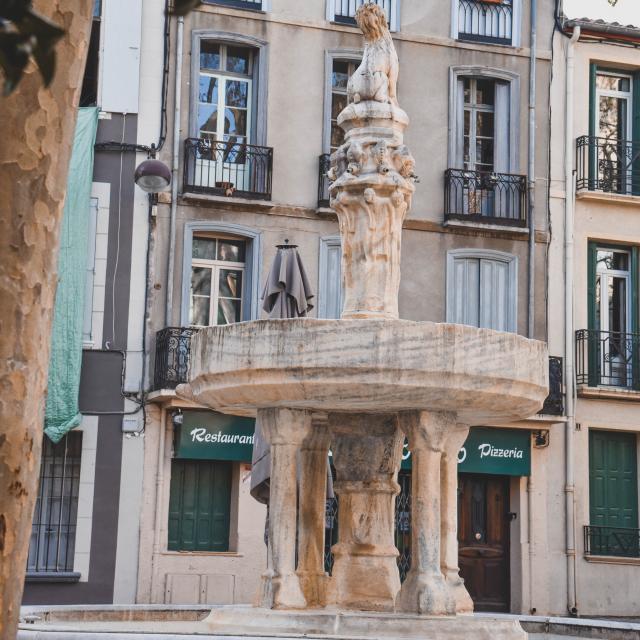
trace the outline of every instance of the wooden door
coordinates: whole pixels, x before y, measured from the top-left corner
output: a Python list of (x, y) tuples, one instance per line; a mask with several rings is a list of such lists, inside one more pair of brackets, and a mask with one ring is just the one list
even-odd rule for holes
[(510, 611), (509, 538), (509, 477), (503, 476), (459, 474), (459, 487), (458, 516), (459, 563), (461, 575), (478, 611)]

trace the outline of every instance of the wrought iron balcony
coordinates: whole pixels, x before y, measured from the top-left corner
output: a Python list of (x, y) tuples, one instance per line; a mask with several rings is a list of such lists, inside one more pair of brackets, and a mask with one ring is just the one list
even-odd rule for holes
[(505, 45), (511, 45), (513, 41), (513, 0), (458, 0), (458, 40)]
[(206, 4), (213, 4), (226, 6), (234, 8), (243, 9), (247, 9), (261, 11), (263, 7), (263, 0), (202, 0)]
[(525, 176), (455, 169), (448, 169), (445, 173), (445, 220), (460, 220), (520, 227), (525, 227), (527, 223), (527, 181)]
[(576, 334), (576, 380), (579, 385), (586, 385), (590, 387), (606, 386), (630, 389), (640, 389), (640, 334), (635, 333), (608, 332), (592, 330), (578, 330)]
[[(333, 17), (334, 22), (342, 24), (355, 25), (355, 14), (358, 7), (364, 3), (364, 0), (329, 0), (335, 5)], [(392, 5), (394, 4), (395, 0), (369, 0), (372, 2), (382, 7), (385, 11), (387, 18), (391, 16)]]
[(640, 142), (622, 141), (613, 140), (600, 137), (583, 136), (577, 139), (577, 190), (601, 191), (616, 194), (629, 195), (640, 195)]
[(326, 175), (330, 168), (330, 154), (321, 154), (319, 158), (318, 195), (318, 208), (329, 208), (329, 181)]
[(188, 381), (190, 358), (191, 337), (196, 333), (197, 329), (188, 327), (169, 327), (156, 332), (156, 341), (154, 375), (154, 389), (175, 389), (177, 385)]
[(640, 529), (617, 527), (586, 525), (584, 528), (584, 543), (585, 555), (594, 555), (636, 558), (640, 557)]
[(190, 138), (185, 140), (185, 156), (183, 190), (187, 192), (266, 200), (271, 199), (273, 154), (273, 148), (247, 144), (233, 139), (226, 141), (218, 141), (205, 138)]
[(556, 415), (560, 416), (564, 414), (563, 375), (563, 359), (559, 357), (549, 357), (549, 394), (545, 400), (543, 407), (539, 413), (546, 415)]

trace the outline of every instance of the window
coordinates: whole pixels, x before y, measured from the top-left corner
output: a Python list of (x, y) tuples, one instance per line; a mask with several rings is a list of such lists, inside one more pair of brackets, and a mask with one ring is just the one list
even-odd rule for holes
[(195, 236), (192, 243), (190, 308), (189, 316), (191, 325), (199, 326), (222, 325), (238, 322), (242, 319), (243, 284), (245, 266), (246, 242), (237, 239), (221, 237)]
[(445, 178), (445, 218), (450, 219), (467, 220), (522, 227), (526, 226), (527, 200), (526, 194), (527, 186), (526, 177), (516, 173), (519, 166), (518, 147), (519, 80), (517, 76), (505, 71), (472, 67), (451, 68), (450, 83), (450, 117), (449, 166)]
[[(589, 163), (590, 188), (616, 193), (636, 195), (640, 194), (640, 116), (640, 75), (599, 69), (592, 64), (591, 109)], [(579, 140), (579, 155), (581, 146)]]
[(638, 364), (637, 360), (638, 340), (636, 333), (638, 323), (637, 310), (637, 291), (638, 251), (637, 247), (607, 245), (591, 242), (589, 246), (588, 268), (589, 272), (588, 300), (589, 312), (589, 330), (586, 335), (579, 336), (578, 357), (588, 348), (589, 375), (588, 382), (591, 387), (601, 385), (634, 388), (638, 385)]
[(343, 303), (343, 288), (341, 268), (342, 253), (341, 248), (341, 240), (339, 236), (332, 236), (321, 238), (320, 245), (318, 303), (318, 318), (339, 319), (341, 315)]
[(475, 42), (520, 47), (520, 22), (521, 0), (452, 0), (452, 13), (451, 17), (452, 33), (452, 38), (470, 42)]
[(463, 249), (447, 252), (447, 265), (446, 322), (465, 324), (483, 328), (515, 332), (517, 328), (517, 257), (509, 254), (492, 251), (479, 251)]
[(587, 528), (587, 554), (640, 557), (640, 538), (638, 532), (637, 438), (635, 433), (594, 430), (589, 431), (589, 484), (590, 524)]
[(232, 464), (227, 462), (200, 460), (173, 460), (172, 461), (171, 474), (168, 537), (168, 551), (199, 551), (224, 552), (229, 550), (230, 509), (232, 478)]
[(36, 574), (49, 573), (64, 574), (73, 572), (80, 477), (80, 468), (82, 445), (82, 432), (72, 431), (55, 445), (48, 437), (44, 437), (41, 462), (39, 487), (35, 507), (26, 572)]
[[(357, 8), (365, 2), (365, 0), (326, 0), (327, 4), (327, 20), (338, 24), (355, 25), (355, 15)], [(400, 15), (399, 0), (368, 0), (382, 7), (386, 14), (390, 30), (395, 31), (399, 30), (400, 20)]]
[(342, 128), (338, 126), (337, 121), (339, 115), (347, 105), (347, 86), (349, 78), (354, 74), (356, 69), (359, 65), (359, 61), (334, 59), (332, 64), (331, 83), (331, 101), (330, 120), (329, 124), (330, 130), (330, 135), (329, 152), (332, 153), (344, 143), (344, 132)]

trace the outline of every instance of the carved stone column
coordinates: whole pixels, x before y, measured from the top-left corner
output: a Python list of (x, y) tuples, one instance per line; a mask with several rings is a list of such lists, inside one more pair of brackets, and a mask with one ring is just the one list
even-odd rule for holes
[(338, 117), (338, 123), (345, 131), (345, 143), (332, 155), (332, 168), (328, 175), (334, 182), (330, 185), (331, 206), (338, 216), (342, 245), (342, 269), (344, 281), (344, 304), (342, 318), (398, 318), (398, 292), (399, 288), (402, 226), (414, 191), (414, 161), (403, 141), (403, 133), (409, 121), (405, 112), (394, 104), (370, 101), (349, 104)]
[(469, 425), (457, 424), (455, 429), (449, 433), (445, 442), (441, 466), (442, 501), (441, 508), (441, 565), (445, 580), (455, 601), (456, 613), (472, 613), (474, 607), (473, 602), (459, 574), (458, 545), (457, 533), (458, 523), (458, 454), (469, 433)]
[(455, 414), (448, 412), (424, 412), (408, 412), (400, 414), (400, 426), (407, 436), (412, 458), (412, 546), (411, 567), (397, 600), (397, 608), (401, 611), (432, 615), (455, 614), (455, 604), (441, 571), (440, 562), (440, 468), (442, 452), (447, 435), (455, 426)]
[(306, 603), (295, 568), (297, 508), (296, 482), (297, 478), (297, 454), (303, 442), (311, 433), (311, 413), (307, 411), (287, 409), (271, 408), (258, 410), (260, 423), (264, 434), (271, 447), (270, 499), (269, 514), (269, 546), (271, 557), (270, 567), (263, 577), (263, 606), (277, 609), (304, 608)]
[(375, 611), (392, 611), (400, 583), (396, 559), (398, 554), (394, 541), (395, 498), (400, 489), (396, 479), (401, 460), (403, 437), (394, 415), (342, 414), (329, 414), (329, 424), (332, 435), (332, 449), (337, 478), (335, 488), (339, 502), (338, 543), (333, 546), (334, 562), (330, 586), (330, 602), (342, 608)]
[(299, 478), (298, 489), (298, 561), (297, 572), (308, 607), (321, 607), (326, 603), (326, 585), (328, 577), (324, 569), (324, 544), (328, 454), (330, 442), (330, 436), (327, 423), (314, 421), (311, 433), (303, 442), (298, 461)]

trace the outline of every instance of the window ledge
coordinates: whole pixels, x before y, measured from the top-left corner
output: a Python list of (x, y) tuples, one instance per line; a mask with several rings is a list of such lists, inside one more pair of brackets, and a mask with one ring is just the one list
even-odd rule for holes
[(502, 225), (489, 223), (451, 219), (449, 220), (445, 220), (443, 224), (444, 227), (454, 227), (463, 228), (482, 229), (498, 231), (506, 231), (526, 236), (529, 235), (529, 231), (528, 227), (524, 227), (513, 225)]
[(171, 557), (197, 556), (204, 557), (219, 557), (240, 558), (245, 557), (243, 553), (234, 552), (230, 551), (231, 552), (186, 551), (164, 551), (159, 555)]
[(38, 583), (42, 582), (47, 583), (72, 583), (79, 582), (81, 578), (81, 574), (78, 572), (27, 572), (25, 580), (28, 583)]
[(585, 554), (584, 559), (588, 562), (604, 564), (625, 565), (640, 566), (640, 557), (632, 557), (610, 556), (591, 555)]
[(590, 387), (586, 385), (577, 385), (577, 393), (579, 397), (597, 399), (609, 399), (625, 401), (640, 401), (640, 391), (630, 389), (610, 387)]
[(624, 205), (637, 207), (640, 203), (640, 195), (630, 195), (618, 194), (601, 191), (591, 191), (584, 190), (577, 192), (576, 197), (579, 200), (584, 200), (598, 202), (606, 202), (612, 204)]

